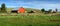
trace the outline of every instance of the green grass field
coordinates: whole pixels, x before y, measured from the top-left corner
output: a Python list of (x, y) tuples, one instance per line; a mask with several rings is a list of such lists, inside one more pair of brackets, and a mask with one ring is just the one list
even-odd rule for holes
[[(15, 16), (9, 15), (9, 14), (4, 16), (0, 15), (0, 26), (60, 26), (60, 16), (47, 16), (35, 15), (23, 15), (19, 14)], [(55, 21), (50, 21), (52, 20), (57, 20)]]
[[(30, 15), (29, 14), (16, 14), (14, 15), (14, 13), (11, 14), (4, 15), (4, 13), (2, 13), (2, 16), (0, 12), (0, 26), (60, 26), (60, 16), (50, 16), (50, 14), (42, 14), (40, 13), (39, 15), (38, 13)], [(7, 9), (7, 12), (10, 12), (12, 9)], [(26, 9), (26, 11), (31, 11), (31, 9)], [(35, 11), (38, 11), (38, 10), (35, 10)], [(34, 9), (33, 10), (34, 10)]]

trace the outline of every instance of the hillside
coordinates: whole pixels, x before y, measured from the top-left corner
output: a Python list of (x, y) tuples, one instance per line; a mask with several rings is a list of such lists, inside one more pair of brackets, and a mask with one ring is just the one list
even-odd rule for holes
[[(39, 11), (41, 10), (30, 8), (25, 8), (26, 11), (29, 12), (32, 10), (33, 11), (41, 12)], [(17, 9), (11, 8), (7, 8), (7, 10), (8, 12), (14, 9), (15, 10), (19, 10)]]
[(30, 12), (28, 11), (33, 11), (40, 12), (40, 10), (38, 9), (29, 8), (25, 8), (26, 10), (26, 11)]

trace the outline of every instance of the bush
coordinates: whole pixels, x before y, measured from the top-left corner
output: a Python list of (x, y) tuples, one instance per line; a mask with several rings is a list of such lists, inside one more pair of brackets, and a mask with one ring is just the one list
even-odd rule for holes
[(45, 12), (45, 11), (44, 7), (42, 10), (41, 8), (41, 12)]

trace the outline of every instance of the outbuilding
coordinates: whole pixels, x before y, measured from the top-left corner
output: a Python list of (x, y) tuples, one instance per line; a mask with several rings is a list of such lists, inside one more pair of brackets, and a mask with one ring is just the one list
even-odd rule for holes
[(19, 13), (25, 13), (25, 9), (22, 7), (21, 6), (18, 10)]

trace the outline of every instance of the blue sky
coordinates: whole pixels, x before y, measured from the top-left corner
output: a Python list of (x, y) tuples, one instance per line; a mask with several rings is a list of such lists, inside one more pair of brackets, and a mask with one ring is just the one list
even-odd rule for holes
[(41, 9), (42, 8), (49, 9), (53, 9), (58, 8), (60, 11), (60, 0), (0, 0), (0, 7), (2, 3), (5, 3), (6, 5), (6, 7), (13, 7), (13, 8), (17, 7), (21, 7), (32, 8)]

